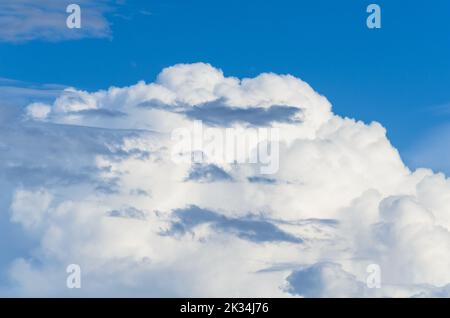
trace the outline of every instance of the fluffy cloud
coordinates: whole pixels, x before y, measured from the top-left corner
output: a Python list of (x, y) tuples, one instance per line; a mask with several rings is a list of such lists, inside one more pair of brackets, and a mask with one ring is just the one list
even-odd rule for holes
[[(134, 86), (90, 92), (67, 88), (51, 103), (31, 103), (15, 121), (1, 124), (0, 147), (5, 155), (0, 160), (2, 193), (0, 197), (4, 226), (18, 226), (30, 238), (29, 246), (0, 265), (7, 269), (6, 282), (0, 292), (7, 295), (144, 296), (301, 296), (305, 297), (382, 296), (449, 296), (450, 272), (450, 179), (426, 169), (410, 171), (387, 139), (385, 129), (378, 123), (367, 124), (333, 114), (330, 103), (303, 81), (290, 75), (262, 74), (254, 78), (242, 79), (225, 76), (222, 71), (207, 64), (176, 65), (163, 70), (154, 83), (139, 82)], [(280, 135), (279, 168), (273, 175), (262, 175), (257, 164), (173, 162), (171, 155), (173, 130), (191, 125), (199, 118), (205, 126), (222, 130), (228, 128), (277, 128)], [(82, 271), (82, 289), (74, 290), (65, 288), (66, 266), (72, 263), (80, 264)], [(381, 289), (370, 289), (366, 284), (368, 264), (378, 264), (381, 270)]]

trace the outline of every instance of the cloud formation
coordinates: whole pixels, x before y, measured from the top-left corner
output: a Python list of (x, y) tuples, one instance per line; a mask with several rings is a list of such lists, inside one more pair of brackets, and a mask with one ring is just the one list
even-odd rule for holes
[[(154, 83), (139, 82), (134, 86), (87, 92), (71, 88), (65, 90), (51, 103), (32, 103), (13, 121), (1, 122), (0, 147), (4, 156), (0, 158), (1, 222), (6, 227), (19, 227), (31, 241), (21, 254), (14, 253), (0, 265), (7, 273), (0, 292), (5, 295), (48, 296), (250, 296), (357, 297), (378, 296), (391, 297), (450, 296), (450, 180), (427, 169), (409, 170), (386, 137), (386, 130), (377, 122), (368, 124), (334, 114), (328, 101), (303, 81), (292, 76), (267, 73), (244, 79), (225, 76), (222, 71), (203, 63), (176, 65), (163, 70)], [(260, 175), (257, 165), (216, 162), (206, 165), (172, 162), (170, 155), (172, 130), (190, 125), (198, 117), (206, 118), (204, 125), (223, 128), (262, 126), (280, 130), (280, 169), (272, 175)], [(65, 288), (66, 265), (78, 263), (82, 270), (82, 289), (74, 290)], [(366, 284), (368, 264), (379, 264), (381, 271), (381, 289), (369, 289)]]

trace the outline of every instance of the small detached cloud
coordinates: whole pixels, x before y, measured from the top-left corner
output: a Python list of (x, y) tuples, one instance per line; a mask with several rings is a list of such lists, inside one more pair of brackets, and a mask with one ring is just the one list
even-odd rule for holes
[(107, 14), (113, 11), (114, 5), (114, 1), (104, 0), (95, 1), (91, 0), (79, 0), (75, 2), (81, 9), (81, 28), (71, 29), (67, 27), (66, 21), (69, 15), (66, 11), (68, 5), (74, 3), (73, 1), (49, 0), (36, 1), (32, 0), (2, 0), (0, 3), (0, 41), (7, 42), (20, 43), (35, 40), (53, 41), (72, 40), (87, 38), (107, 38), (111, 37), (111, 32), (110, 25), (106, 17)]

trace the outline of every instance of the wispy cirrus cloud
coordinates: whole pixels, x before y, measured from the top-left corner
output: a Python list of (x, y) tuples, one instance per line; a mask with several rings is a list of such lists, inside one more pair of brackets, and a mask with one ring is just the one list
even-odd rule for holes
[[(115, 5), (116, 1), (102, 0), (97, 1), (89, 0), (79, 0), (75, 1), (61, 0), (44, 0), (40, 1), (28, 0), (4, 0), (0, 2), (0, 42), (7, 42), (20, 43), (35, 40), (55, 41), (70, 40), (85, 38), (107, 38), (111, 37), (111, 32), (110, 25), (105, 16), (107, 13), (112, 11)], [(66, 20), (69, 14), (66, 11), (67, 6), (72, 3), (78, 4), (81, 8), (82, 27), (79, 29), (69, 29), (66, 24)]]
[(0, 77), (0, 96), (2, 104), (13, 104), (16, 106), (20, 106), (24, 104), (29, 103), (31, 100), (36, 101), (36, 99), (40, 100), (40, 101), (44, 100), (53, 99), (59, 95), (67, 86), (56, 84), (38, 84), (5, 78)]

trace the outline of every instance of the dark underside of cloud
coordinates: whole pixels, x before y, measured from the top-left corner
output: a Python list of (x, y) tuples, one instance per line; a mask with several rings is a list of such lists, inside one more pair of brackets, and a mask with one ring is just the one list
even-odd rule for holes
[(226, 106), (219, 103), (220, 104), (206, 104), (199, 106), (195, 106), (185, 112), (186, 116), (193, 119), (202, 121), (213, 126), (228, 126), (235, 123), (246, 123), (255, 126), (268, 126), (275, 122), (284, 123), (293, 123), (299, 121), (293, 117), (301, 111), (299, 108), (287, 106), (271, 106), (268, 108), (258, 107), (245, 109)]
[(178, 221), (173, 223), (171, 227), (164, 235), (178, 235), (186, 233), (198, 226), (204, 224), (209, 224), (219, 231), (233, 234), (243, 239), (258, 243), (267, 242), (279, 242), (302, 243), (302, 239), (285, 232), (270, 222), (262, 219), (256, 219), (248, 217), (238, 218), (227, 217), (212, 211), (195, 206), (190, 206), (183, 209), (178, 209), (173, 212)]
[(13, 124), (3, 125), (0, 137), (0, 150), (3, 156), (0, 156), (1, 174), (5, 179), (22, 186), (39, 186), (57, 184), (73, 184), (85, 182), (96, 184), (99, 189), (106, 188), (111, 189), (113, 185), (113, 180), (106, 181), (97, 175), (103, 171), (95, 166), (95, 155), (101, 155), (116, 160), (122, 160), (132, 157), (138, 157), (145, 158), (149, 156), (148, 152), (135, 149), (130, 149), (126, 151), (122, 149), (113, 149), (108, 145), (121, 144), (124, 139), (128, 137), (136, 136), (137, 132), (130, 130), (114, 130), (43, 123), (14, 122)]
[[(346, 272), (342, 269), (341, 265), (324, 261), (323, 263), (318, 263), (311, 266), (295, 270), (287, 277), (288, 286), (287, 291), (294, 295), (301, 295), (308, 298), (327, 297), (333, 297), (333, 294), (339, 289), (345, 289), (348, 297), (362, 297), (364, 294), (364, 285), (360, 282), (352, 275)], [(330, 284), (328, 280), (331, 275), (335, 280), (334, 284)]]
[(194, 164), (190, 171), (188, 176), (185, 181), (193, 181), (195, 182), (206, 183), (224, 181), (233, 181), (233, 178), (225, 171), (216, 165), (212, 164)]
[(222, 98), (214, 101), (192, 106), (181, 105), (177, 107), (166, 105), (156, 100), (148, 101), (140, 104), (139, 107), (164, 110), (183, 114), (187, 117), (194, 120), (200, 120), (206, 124), (213, 126), (225, 127), (237, 123), (247, 124), (251, 126), (269, 126), (274, 123), (300, 123), (300, 119), (295, 117), (303, 112), (300, 108), (286, 105), (273, 105), (269, 107), (237, 107), (228, 105)]

